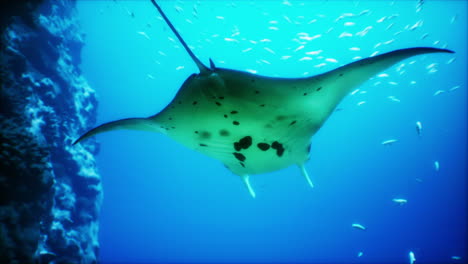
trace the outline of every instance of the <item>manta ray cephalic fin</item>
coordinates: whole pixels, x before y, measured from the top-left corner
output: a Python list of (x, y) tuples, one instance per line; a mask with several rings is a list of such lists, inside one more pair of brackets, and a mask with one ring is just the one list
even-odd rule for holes
[(300, 167), (301, 173), (305, 178), (312, 189), (314, 186), (314, 185), (310, 178), (306, 169), (305, 168), (304, 164), (298, 164), (299, 169)]
[(249, 180), (249, 175), (244, 175), (240, 176), (246, 186), (247, 187), (250, 194), (254, 199), (256, 196), (255, 192), (252, 187)]

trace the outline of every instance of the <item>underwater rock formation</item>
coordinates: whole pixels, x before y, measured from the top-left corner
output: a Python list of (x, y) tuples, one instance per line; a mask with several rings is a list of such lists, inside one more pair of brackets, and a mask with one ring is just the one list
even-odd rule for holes
[(97, 101), (94, 91), (81, 75), (79, 67), (83, 37), (76, 19), (75, 2), (62, 0), (56, 1), (29, 0), (25, 1), (10, 1), (0, 4), (0, 196), (0, 263), (96, 263), (99, 246), (97, 239), (98, 231), (98, 218), (102, 197), (100, 176), (97, 172), (93, 156), (98, 151), (96, 142), (92, 140), (76, 146), (71, 145), (73, 139), (95, 123)]

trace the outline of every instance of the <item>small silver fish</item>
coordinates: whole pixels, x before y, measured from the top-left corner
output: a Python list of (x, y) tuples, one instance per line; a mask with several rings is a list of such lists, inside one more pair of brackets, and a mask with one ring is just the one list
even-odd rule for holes
[(395, 102), (399, 103), (400, 102), (402, 101), (394, 96), (388, 96), (387, 98), (392, 101)]
[(416, 129), (418, 136), (421, 136), (422, 130), (422, 125), (420, 121), (417, 121), (416, 124)]
[(381, 143), (383, 145), (391, 145), (399, 140), (393, 139), (388, 139), (390, 140), (386, 140)]
[(438, 90), (432, 95), (435, 96), (440, 95), (441, 94), (446, 92), (443, 90)]
[(403, 205), (407, 203), (407, 200), (403, 198), (395, 198), (393, 199), (392, 200), (392, 201), (399, 204), (399, 205)]
[(366, 228), (362, 225), (357, 223), (353, 223), (352, 226), (354, 228), (361, 230), (366, 230)]
[(415, 255), (411, 250), (409, 253), (409, 256), (410, 264), (414, 264), (416, 260)]
[(146, 32), (140, 31), (136, 33), (140, 35), (141, 35), (147, 39), (150, 40), (150, 38), (147, 34)]
[(460, 86), (458, 85), (456, 86), (455, 86), (449, 89), (449, 92), (452, 92), (460, 88)]

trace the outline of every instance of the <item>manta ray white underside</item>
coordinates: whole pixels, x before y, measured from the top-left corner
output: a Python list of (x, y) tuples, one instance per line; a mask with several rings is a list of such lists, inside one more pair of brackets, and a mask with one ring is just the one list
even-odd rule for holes
[(220, 161), (230, 170), (244, 181), (251, 195), (255, 198), (255, 193), (249, 181), (249, 175), (264, 173), (281, 169), (294, 165), (298, 166), (309, 184), (313, 185), (304, 167), (304, 163), (308, 160), (312, 137), (328, 118), (341, 100), (353, 89), (378, 73), (400, 61), (416, 55), (431, 53), (454, 53), (450, 50), (427, 47), (420, 47), (397, 50), (351, 63), (328, 72), (308, 78), (272, 78), (229, 69), (217, 68), (211, 60), (209, 68), (202, 64), (188, 47), (155, 1), (151, 0), (162, 16), (199, 68), (200, 73), (189, 76), (170, 104), (159, 113), (147, 118), (132, 118), (115, 121), (101, 125), (89, 131), (79, 138), (74, 144), (102, 132), (120, 129), (132, 129), (163, 133), (180, 143), (188, 147)]

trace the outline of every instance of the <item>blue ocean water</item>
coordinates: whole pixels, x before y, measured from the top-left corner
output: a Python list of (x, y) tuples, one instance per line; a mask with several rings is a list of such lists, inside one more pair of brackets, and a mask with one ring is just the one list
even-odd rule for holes
[[(345, 98), (312, 140), (311, 158), (306, 167), (315, 185), (312, 190), (296, 167), (250, 177), (257, 195), (254, 200), (240, 180), (217, 161), (187, 148), (160, 134), (137, 131), (116, 131), (96, 136), (101, 145), (97, 159), (104, 186), (104, 199), (100, 221), (101, 263), (128, 262), (272, 262), (343, 263), (410, 263), (409, 252), (413, 252), (418, 263), (465, 263), (467, 258), (467, 193), (466, 176), (467, 145), (466, 40), (467, 2), (461, 1), (287, 1), (160, 1), (161, 7), (200, 60), (207, 64), (210, 57), (218, 67), (254, 72), (261, 75), (284, 77), (303, 77), (323, 73), (361, 58), (402, 48), (423, 46), (452, 49), (456, 54), (432, 54), (413, 57), (397, 64), (371, 79)], [(98, 124), (128, 117), (146, 117), (161, 111), (171, 100), (183, 82), (191, 74), (199, 71), (150, 1), (78, 1), (77, 6), (86, 38), (81, 67), (90, 84), (99, 95)], [(393, 198), (406, 198), (407, 204), (394, 203)], [(354, 222), (365, 226), (366, 230), (353, 229)], [(421, 136), (415, 131), (418, 120), (422, 125)], [(396, 138), (395, 144), (385, 145), (381, 142)]]

